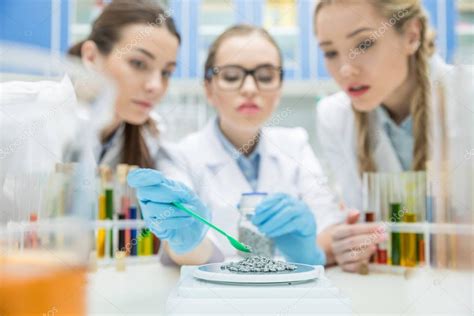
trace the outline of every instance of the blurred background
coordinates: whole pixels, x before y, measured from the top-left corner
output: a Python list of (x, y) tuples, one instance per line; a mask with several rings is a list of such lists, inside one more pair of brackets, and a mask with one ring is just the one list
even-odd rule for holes
[[(313, 14), (316, 0), (157, 0), (174, 19), (182, 38), (178, 59), (178, 66), (165, 99), (156, 108), (163, 137), (175, 141), (202, 127), (214, 113), (213, 108), (208, 105), (203, 95), (203, 65), (209, 46), (215, 38), (229, 26), (239, 23), (244, 23), (265, 26), (275, 38), (283, 51), (285, 78), (282, 100), (278, 109), (268, 124), (287, 126), (303, 126), (307, 131), (314, 150), (319, 154), (319, 147), (316, 143), (316, 105), (321, 98), (339, 90), (326, 71), (322, 54), (317, 46), (313, 30)], [(57, 57), (65, 55), (69, 47), (89, 36), (93, 22), (110, 0), (1, 0), (0, 5), (0, 41), (5, 41), (36, 46)], [(436, 53), (448, 63), (474, 65), (474, 0), (422, 0), (429, 15), (432, 28), (436, 33)]]
[[(292, 115), (278, 123), (287, 126), (303, 126), (308, 130), (313, 146), (315, 133), (315, 105), (318, 99), (338, 89), (328, 78), (321, 54), (314, 39), (312, 17), (315, 0), (161, 0), (160, 2), (175, 20), (183, 39), (179, 55), (179, 65), (166, 99), (157, 109), (167, 130), (166, 137), (176, 140), (202, 126), (213, 112), (203, 98), (202, 75), (203, 62), (209, 45), (217, 35), (229, 26), (238, 23), (250, 23), (264, 26), (275, 36), (284, 53), (285, 82), (283, 99), (279, 111), (291, 111)], [(104, 7), (111, 0), (2, 0), (0, 4), (0, 40), (17, 42), (34, 45), (45, 48), (58, 55), (64, 54), (71, 45), (87, 37), (91, 29), (91, 24)], [(423, 0), (436, 33), (437, 52), (445, 60), (451, 63), (472, 64), (474, 53), (474, 0)]]

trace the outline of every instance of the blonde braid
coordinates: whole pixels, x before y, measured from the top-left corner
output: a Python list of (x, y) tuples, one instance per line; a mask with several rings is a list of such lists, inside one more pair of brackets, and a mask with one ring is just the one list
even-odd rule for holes
[(421, 28), (420, 35), (420, 46), (414, 57), (414, 69), (417, 79), (417, 87), (411, 105), (411, 112), (413, 123), (414, 146), (413, 151), (412, 169), (416, 171), (425, 170), (430, 148), (430, 124), (431, 118), (429, 105), (430, 105), (431, 86), (428, 71), (429, 46), (425, 43), (427, 28), (427, 19), (424, 17), (420, 17)]
[(370, 138), (369, 130), (371, 127), (369, 113), (354, 110), (354, 115), (357, 134), (357, 151), (358, 165), (360, 173), (376, 171), (376, 167), (371, 154), (373, 148), (371, 147), (372, 141)]

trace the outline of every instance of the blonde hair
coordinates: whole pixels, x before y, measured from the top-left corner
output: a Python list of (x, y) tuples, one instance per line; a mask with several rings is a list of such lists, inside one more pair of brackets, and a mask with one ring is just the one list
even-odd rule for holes
[[(420, 44), (418, 49), (411, 58), (410, 68), (414, 67), (414, 71), (417, 78), (417, 86), (412, 98), (410, 110), (413, 121), (413, 126), (414, 142), (412, 168), (414, 170), (425, 170), (428, 157), (430, 143), (429, 139), (430, 125), (430, 113), (429, 109), (431, 89), (429, 78), (428, 59), (434, 50), (433, 37), (434, 33), (430, 31), (427, 16), (423, 8), (420, 0), (370, 0), (370, 3), (375, 7), (378, 12), (388, 20), (397, 15), (397, 20), (394, 26), (398, 33), (403, 33), (406, 22), (417, 18), (420, 22)], [(357, 154), (359, 170), (361, 174), (364, 172), (376, 171), (375, 163), (371, 154), (374, 140), (372, 135), (374, 134), (370, 113), (357, 111), (353, 108), (357, 133)], [(343, 1), (339, 0), (320, 0), (316, 6), (314, 17), (314, 24), (316, 24), (316, 17), (318, 13), (324, 6)], [(400, 12), (405, 13), (400, 16)]]
[(215, 61), (217, 52), (219, 48), (225, 40), (231, 38), (239, 36), (245, 36), (253, 34), (257, 34), (267, 40), (277, 49), (279, 58), (280, 65), (283, 69), (283, 63), (282, 54), (280, 49), (277, 43), (273, 37), (263, 28), (257, 26), (244, 24), (241, 24), (232, 26), (227, 29), (215, 39), (213, 43), (210, 45), (207, 57), (204, 66), (204, 80), (209, 81), (208, 73), (215, 65)]

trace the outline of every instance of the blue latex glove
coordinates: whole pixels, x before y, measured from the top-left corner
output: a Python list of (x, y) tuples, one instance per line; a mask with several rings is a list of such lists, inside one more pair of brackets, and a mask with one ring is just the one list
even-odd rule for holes
[(323, 265), (326, 261), (325, 253), (316, 245), (316, 222), (313, 214), (305, 202), (282, 193), (277, 193), (268, 197), (257, 206), (255, 214), (252, 219), (253, 224), (258, 227), (260, 231), (268, 237), (274, 240), (276, 246), (285, 257), (287, 261), (298, 263), (317, 265)]
[(207, 231), (208, 227), (184, 212), (169, 204), (173, 202), (180, 202), (190, 209), (205, 218), (210, 220), (211, 214), (207, 207), (203, 204), (196, 194), (183, 184), (166, 178), (158, 171), (151, 169), (138, 169), (129, 173), (127, 179), (130, 186), (136, 189), (136, 194), (141, 206), (143, 216), (150, 230), (159, 238), (163, 240), (167, 240), (172, 250), (179, 254), (185, 253), (194, 249), (203, 239)]

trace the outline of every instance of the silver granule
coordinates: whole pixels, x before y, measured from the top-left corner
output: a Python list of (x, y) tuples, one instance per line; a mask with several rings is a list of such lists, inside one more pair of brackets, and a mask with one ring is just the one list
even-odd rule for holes
[(281, 261), (274, 260), (266, 257), (260, 256), (252, 256), (236, 262), (232, 262), (221, 266), (221, 270), (228, 270), (232, 272), (248, 273), (255, 272), (271, 273), (287, 271), (293, 271), (297, 269), (297, 266)]

